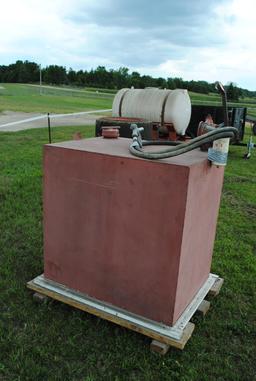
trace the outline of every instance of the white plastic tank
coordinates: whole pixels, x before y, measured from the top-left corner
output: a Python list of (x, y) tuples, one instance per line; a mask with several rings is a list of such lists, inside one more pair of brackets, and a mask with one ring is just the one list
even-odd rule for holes
[(153, 122), (164, 124), (165, 123), (172, 123), (178, 135), (184, 135), (190, 120), (191, 114), (191, 102), (187, 90), (181, 89), (169, 90), (165, 90), (153, 88), (149, 88), (145, 89), (122, 89), (118, 91), (114, 99), (112, 107), (112, 117), (141, 118), (149, 120)]

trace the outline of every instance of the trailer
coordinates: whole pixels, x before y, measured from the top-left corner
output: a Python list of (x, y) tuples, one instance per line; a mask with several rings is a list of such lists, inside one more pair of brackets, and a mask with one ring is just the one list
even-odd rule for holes
[[(220, 128), (226, 126), (231, 126), (237, 129), (236, 139), (232, 139), (231, 144), (235, 145), (244, 146), (249, 148), (243, 158), (249, 158), (254, 144), (251, 136), (248, 143), (244, 142), (245, 124), (247, 120), (254, 124), (252, 128), (254, 135), (256, 132), (256, 118), (250, 117), (248, 120), (246, 107), (238, 107), (228, 106), (225, 90), (221, 83), (217, 82), (216, 87), (221, 94), (222, 102), (222, 106), (204, 105), (192, 105), (187, 90), (181, 89), (170, 90), (153, 88), (139, 89), (122, 89), (118, 91), (114, 99), (112, 109), (112, 116), (100, 118), (96, 120), (95, 136), (101, 136), (103, 127), (119, 126), (119, 132), (121, 137), (132, 138), (132, 133), (130, 127), (131, 123), (136, 123), (139, 128), (143, 126), (142, 138), (146, 140), (156, 140), (187, 141), (207, 132), (210, 128)], [(202, 122), (205, 128), (202, 130)]]

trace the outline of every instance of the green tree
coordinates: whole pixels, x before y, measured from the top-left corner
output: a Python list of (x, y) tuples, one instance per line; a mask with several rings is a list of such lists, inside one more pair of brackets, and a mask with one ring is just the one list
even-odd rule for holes
[(130, 86), (133, 86), (135, 88), (141, 88), (142, 86), (142, 82), (141, 78), (140, 73), (134, 71), (134, 72), (131, 73), (130, 78)]
[(71, 68), (70, 68), (67, 74), (67, 77), (69, 84), (75, 84), (77, 81), (77, 72), (75, 71)]
[(162, 88), (162, 89), (167, 87), (167, 83), (166, 79), (165, 79), (161, 77), (160, 77), (156, 79), (156, 85), (157, 87)]
[(115, 86), (118, 89), (120, 89), (124, 87), (128, 87), (129, 85), (130, 80), (129, 75), (129, 69), (125, 67), (120, 67), (117, 71), (113, 71), (113, 78)]
[(63, 84), (67, 83), (67, 77), (66, 68), (61, 66), (55, 65), (49, 65), (44, 71), (44, 82), (51, 84)]
[(228, 101), (238, 101), (239, 99), (240, 91), (238, 87), (233, 83), (231, 82), (226, 88), (227, 97)]
[(84, 86), (86, 85), (87, 77), (87, 72), (85, 71), (84, 73), (83, 70), (79, 70), (77, 73), (77, 85), (80, 86)]

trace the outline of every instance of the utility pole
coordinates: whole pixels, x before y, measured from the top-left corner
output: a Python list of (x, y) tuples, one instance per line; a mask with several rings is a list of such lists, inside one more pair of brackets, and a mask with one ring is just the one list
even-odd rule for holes
[(42, 75), (41, 68), (41, 64), (39, 65), (40, 79), (40, 95), (42, 95)]

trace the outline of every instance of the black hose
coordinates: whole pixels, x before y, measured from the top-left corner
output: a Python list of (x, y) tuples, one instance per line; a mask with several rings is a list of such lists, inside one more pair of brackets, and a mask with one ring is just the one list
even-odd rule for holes
[(206, 143), (211, 143), (215, 140), (226, 138), (233, 138), (237, 136), (238, 132), (237, 128), (231, 127), (224, 127), (222, 128), (217, 128), (214, 130), (193, 139), (187, 143), (183, 143), (176, 141), (142, 141), (142, 146), (157, 145), (167, 145), (172, 147), (165, 150), (160, 151), (156, 152), (145, 152), (139, 147), (133, 144), (130, 145), (130, 153), (141, 158), (154, 160), (167, 158), (180, 155), (190, 151), (197, 148)]

